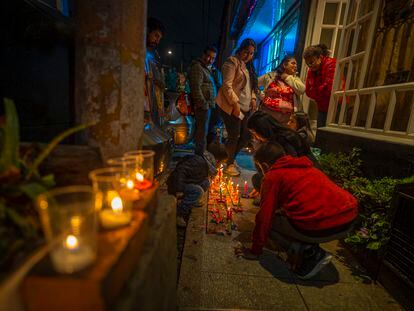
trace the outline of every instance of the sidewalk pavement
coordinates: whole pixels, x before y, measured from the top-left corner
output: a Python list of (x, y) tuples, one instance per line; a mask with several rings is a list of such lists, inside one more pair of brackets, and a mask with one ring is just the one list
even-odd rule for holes
[[(370, 280), (364, 271), (343, 247), (336, 241), (320, 245), (326, 250), (331, 252), (334, 256), (332, 262), (310, 281), (302, 281), (296, 278), (288, 269), (287, 265), (276, 257), (270, 250), (265, 250), (259, 261), (249, 261), (241, 258), (237, 258), (234, 254), (234, 246), (240, 242), (248, 243), (251, 238), (251, 233), (254, 227), (254, 218), (258, 208), (252, 205), (252, 200), (243, 199), (242, 203), (245, 210), (237, 219), (238, 231), (233, 231), (232, 235), (223, 236), (205, 233), (206, 206), (202, 208), (194, 209), (190, 218), (187, 230), (177, 295), (179, 310), (338, 310), (404, 310), (380, 285)], [(235, 183), (243, 184), (245, 179), (249, 182), (253, 171), (243, 170), (239, 180), (235, 179)]]

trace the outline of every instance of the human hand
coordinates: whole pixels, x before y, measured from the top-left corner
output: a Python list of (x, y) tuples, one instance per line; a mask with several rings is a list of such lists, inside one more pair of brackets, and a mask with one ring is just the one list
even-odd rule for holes
[(237, 103), (237, 105), (235, 105), (233, 109), (232, 114), (233, 115), (238, 118), (240, 115), (241, 110), (240, 112), (240, 107)]
[(254, 113), (256, 111), (257, 107), (256, 101), (257, 100), (253, 99), (251, 101), (251, 109)]
[(257, 191), (255, 190), (257, 189), (253, 189), (249, 194), (249, 198), (256, 198), (260, 193)]
[(237, 254), (236, 252), (236, 256), (237, 255), (244, 258), (244, 259), (249, 260), (258, 260), (259, 258), (259, 256), (253, 253), (252, 252), (250, 248), (242, 247), (244, 248), (239, 249)]

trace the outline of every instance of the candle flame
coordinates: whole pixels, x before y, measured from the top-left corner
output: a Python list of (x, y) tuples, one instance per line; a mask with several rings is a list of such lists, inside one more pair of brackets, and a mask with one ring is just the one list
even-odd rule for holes
[(133, 189), (134, 187), (134, 182), (132, 180), (128, 180), (126, 183), (127, 188), (129, 189)]
[(113, 211), (116, 212), (122, 212), (123, 208), (123, 204), (121, 198), (117, 196), (111, 200), (111, 206)]
[(68, 235), (66, 238), (65, 243), (66, 247), (70, 250), (73, 250), (77, 248), (79, 243), (78, 244), (78, 239), (73, 235)]
[(144, 180), (144, 176), (140, 173), (138, 172), (137, 171), (136, 176), (137, 181), (142, 182)]

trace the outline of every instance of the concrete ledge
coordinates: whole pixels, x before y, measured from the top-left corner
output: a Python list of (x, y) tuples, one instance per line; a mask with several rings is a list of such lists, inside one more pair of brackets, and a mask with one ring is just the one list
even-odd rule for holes
[[(133, 212), (133, 220), (130, 226), (116, 230), (100, 232), (98, 236), (98, 256), (96, 261), (90, 268), (73, 275), (61, 275), (54, 272), (49, 257), (43, 259), (33, 268), (23, 282), (21, 289), (22, 294), (27, 310), (101, 310), (112, 309), (120, 302), (120, 297), (124, 295), (123, 290), (131, 281), (131, 277), (140, 266), (144, 265), (145, 269), (140, 271), (154, 270), (159, 271), (166, 271), (165, 265), (171, 265), (172, 272), (176, 270), (176, 254), (168, 249), (168, 254), (158, 246), (158, 254), (163, 258), (169, 258), (161, 263), (154, 261), (154, 245), (163, 245), (167, 241), (171, 248), (176, 249), (175, 218), (171, 214), (176, 211), (170, 207), (176, 203), (164, 198), (158, 202), (158, 190), (156, 186), (139, 201)], [(159, 285), (158, 295), (163, 289), (165, 285), (160, 278), (153, 281), (147, 272), (139, 274), (148, 282), (147, 278)], [(173, 273), (172, 280), (174, 291), (173, 296), (175, 300), (176, 273)], [(148, 257), (148, 253), (151, 253), (151, 263), (143, 265), (143, 260)], [(169, 232), (162, 234), (158, 232), (167, 230), (164, 228), (169, 228)], [(135, 292), (129, 295), (134, 298), (137, 296)], [(142, 297), (144, 302), (148, 297)], [(148, 299), (151, 303), (153, 299)]]

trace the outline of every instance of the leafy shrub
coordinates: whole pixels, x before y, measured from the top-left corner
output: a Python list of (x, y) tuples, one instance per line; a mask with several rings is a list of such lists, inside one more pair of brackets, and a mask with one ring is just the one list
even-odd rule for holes
[(388, 241), (392, 218), (394, 213), (392, 201), (396, 186), (401, 184), (414, 182), (414, 176), (404, 179), (397, 179), (386, 177), (380, 179), (372, 180), (362, 177), (360, 168), (362, 163), (359, 157), (360, 150), (355, 148), (349, 154), (344, 153), (321, 155), (320, 160), (322, 170), (333, 180), (339, 185), (354, 195), (358, 200), (361, 225), (345, 239), (345, 242), (355, 246), (363, 247), (372, 250), (378, 251), (382, 249)]
[(360, 169), (363, 161), (359, 158), (361, 150), (357, 148), (353, 148), (350, 153), (332, 153), (326, 154), (319, 156), (319, 163), (322, 170), (333, 180), (338, 184), (342, 186), (346, 182), (353, 179), (354, 177), (361, 176), (361, 171)]

